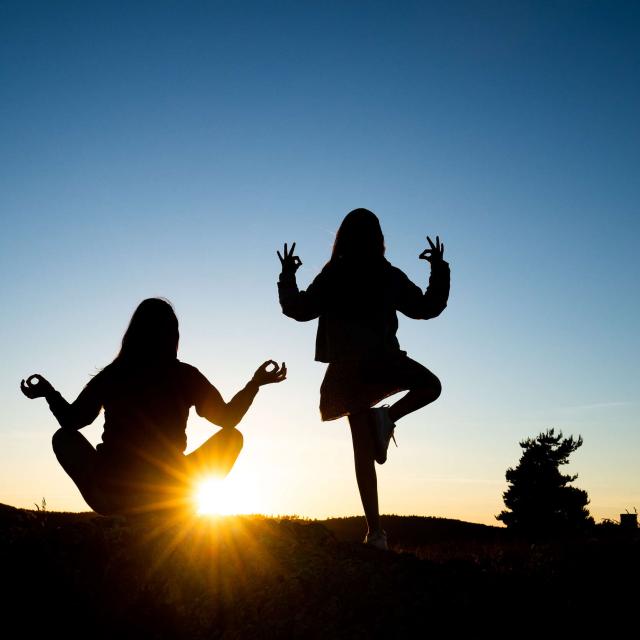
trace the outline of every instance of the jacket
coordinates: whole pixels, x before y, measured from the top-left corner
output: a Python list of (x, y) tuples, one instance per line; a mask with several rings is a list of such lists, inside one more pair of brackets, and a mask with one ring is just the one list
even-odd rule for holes
[(396, 335), (398, 327), (397, 310), (412, 319), (427, 319), (437, 317), (447, 307), (450, 285), (450, 270), (448, 262), (443, 260), (432, 263), (428, 287), (425, 293), (402, 272), (385, 258), (381, 258), (377, 263), (350, 265), (337, 261), (329, 261), (305, 291), (299, 291), (294, 273), (281, 273), (277, 284), (280, 304), (284, 315), (303, 322), (318, 318), (315, 351), (315, 361), (330, 362), (361, 356), (365, 354), (397, 352), (400, 348)]

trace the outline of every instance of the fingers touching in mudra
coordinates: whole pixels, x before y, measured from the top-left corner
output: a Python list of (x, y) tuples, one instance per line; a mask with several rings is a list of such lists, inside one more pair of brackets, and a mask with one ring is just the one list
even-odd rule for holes
[(52, 386), (44, 377), (39, 374), (33, 374), (25, 380), (22, 380), (20, 387), (24, 395), (32, 399), (46, 396), (49, 392), (53, 390)]
[(431, 247), (424, 250), (419, 256), (420, 259), (423, 259), (428, 261), (432, 264), (443, 260), (444, 243), (440, 244), (439, 236), (436, 236), (436, 244), (435, 246), (429, 236), (426, 237)]
[(287, 243), (284, 244), (284, 256), (277, 250), (277, 254), (280, 260), (283, 273), (295, 273), (302, 263), (298, 256), (294, 255), (294, 251), (296, 243), (294, 242), (289, 251)]
[(268, 360), (261, 365), (256, 371), (252, 379), (252, 381), (261, 386), (272, 383), (277, 383), (285, 380), (287, 371), (285, 362), (284, 361), (280, 367), (274, 360)]

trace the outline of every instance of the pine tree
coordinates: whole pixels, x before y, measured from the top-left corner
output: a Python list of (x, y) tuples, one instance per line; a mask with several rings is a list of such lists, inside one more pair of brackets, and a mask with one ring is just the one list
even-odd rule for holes
[(519, 443), (524, 451), (517, 467), (508, 469), (505, 475), (510, 487), (503, 493), (504, 503), (508, 510), (504, 510), (495, 518), (502, 521), (509, 529), (532, 536), (572, 533), (583, 531), (595, 524), (586, 507), (589, 502), (587, 492), (570, 485), (579, 475), (562, 475), (559, 470), (559, 465), (567, 464), (569, 456), (583, 444), (581, 435), (574, 441), (573, 436), (563, 439), (561, 430), (556, 437), (553, 428), (533, 438), (529, 438)]

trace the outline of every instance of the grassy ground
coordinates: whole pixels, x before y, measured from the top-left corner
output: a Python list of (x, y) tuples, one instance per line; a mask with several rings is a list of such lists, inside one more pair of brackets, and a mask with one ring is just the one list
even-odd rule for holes
[(131, 519), (16, 509), (0, 505), (0, 565), (2, 569), (4, 626), (17, 624), (21, 635), (108, 638), (381, 638), (414, 637), (417, 628), (425, 633), (440, 629), (457, 636), (463, 629), (514, 632), (535, 627), (567, 631), (576, 622), (615, 624), (635, 610), (640, 559), (640, 540), (637, 534), (622, 535), (617, 527), (599, 527), (590, 537), (536, 544), (510, 537), (504, 529), (438, 518), (386, 516), (383, 521), (393, 548), (390, 553), (367, 549), (360, 542), (365, 529), (362, 517), (320, 521), (252, 516), (168, 520), (159, 518)]

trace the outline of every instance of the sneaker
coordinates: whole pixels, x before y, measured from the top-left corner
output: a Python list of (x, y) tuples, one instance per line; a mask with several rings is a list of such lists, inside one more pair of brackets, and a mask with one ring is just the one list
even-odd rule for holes
[(380, 529), (372, 532), (368, 532), (364, 540), (364, 544), (381, 550), (388, 550), (387, 537), (386, 531)]
[(387, 452), (390, 440), (392, 437), (397, 448), (397, 444), (394, 434), (395, 425), (391, 420), (389, 416), (389, 404), (378, 408), (371, 408), (373, 419), (374, 438), (375, 450), (375, 460), (380, 464), (385, 464), (387, 457)]

